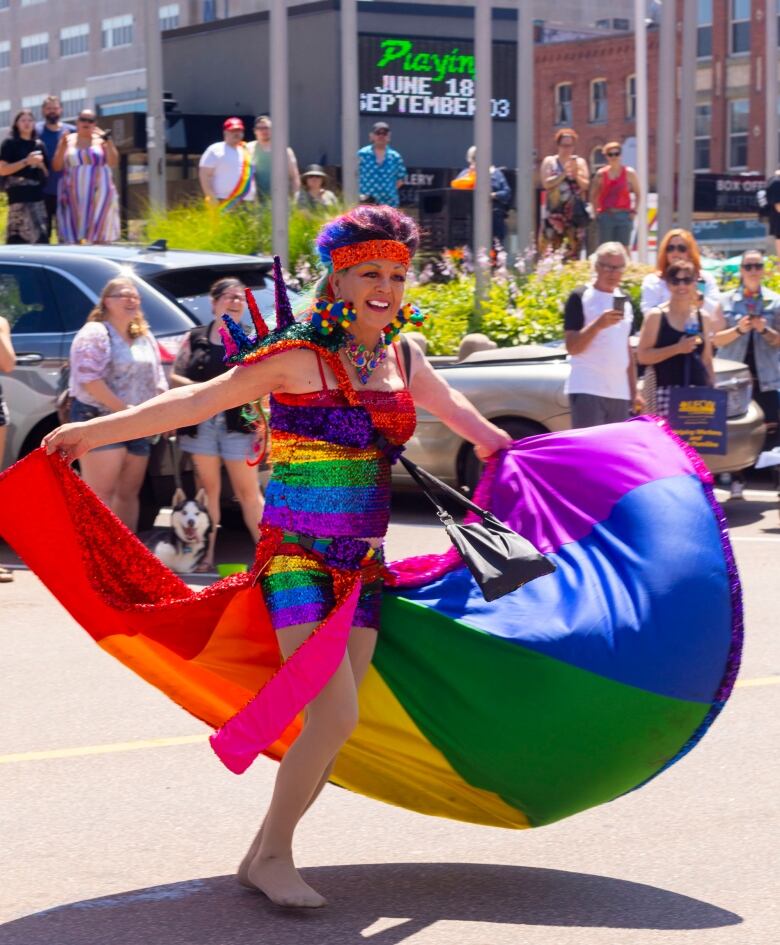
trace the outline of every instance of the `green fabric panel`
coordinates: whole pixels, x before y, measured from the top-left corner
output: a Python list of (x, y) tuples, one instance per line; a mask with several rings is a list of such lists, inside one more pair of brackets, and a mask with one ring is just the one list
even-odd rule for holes
[(327, 574), (312, 570), (292, 571), (280, 572), (268, 575), (261, 575), (264, 593), (268, 595), (281, 590), (287, 590), (299, 587), (308, 587), (314, 584), (325, 586), (331, 585), (333, 579)]
[(709, 706), (653, 694), (566, 664), (447, 618), (436, 611), (388, 593), (383, 600), (382, 623), (374, 665), (421, 731), (470, 785), (494, 792), (526, 815), (533, 826), (543, 825), (619, 796), (646, 780), (674, 756), (702, 721)]

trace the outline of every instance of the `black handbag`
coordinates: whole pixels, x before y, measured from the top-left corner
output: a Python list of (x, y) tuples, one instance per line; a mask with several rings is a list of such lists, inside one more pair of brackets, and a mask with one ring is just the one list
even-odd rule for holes
[[(499, 520), (488, 510), (483, 509), (424, 469), (401, 455), (399, 460), (435, 507), (438, 516), (455, 548), (475, 579), (486, 601), (493, 601), (537, 578), (554, 572), (557, 567), (527, 540)], [(458, 524), (437, 499), (434, 490), (445, 494), (456, 503), (480, 516), (481, 521), (464, 524)]]

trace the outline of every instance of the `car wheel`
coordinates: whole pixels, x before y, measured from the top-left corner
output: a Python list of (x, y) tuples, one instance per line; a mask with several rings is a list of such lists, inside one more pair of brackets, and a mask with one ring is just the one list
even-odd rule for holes
[[(465, 489), (469, 495), (473, 493), (484, 469), (484, 465), (477, 457), (471, 445), (467, 444), (463, 447), (458, 464), (458, 482), (460, 487)], [(494, 420), (495, 425), (508, 433), (514, 440), (518, 440), (548, 432), (544, 427), (531, 421), (511, 418)]]

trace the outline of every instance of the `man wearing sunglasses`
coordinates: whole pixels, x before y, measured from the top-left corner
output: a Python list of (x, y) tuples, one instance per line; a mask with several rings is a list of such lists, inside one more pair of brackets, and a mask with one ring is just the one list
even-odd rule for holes
[(387, 123), (380, 121), (375, 123), (369, 136), (372, 143), (358, 150), (359, 170), (359, 187), (361, 201), (399, 207), (399, 192), (407, 173), (403, 159), (399, 152), (389, 147), (391, 136), (390, 128)]
[[(722, 357), (743, 363), (750, 369), (753, 383), (753, 397), (762, 408), (767, 422), (767, 449), (777, 445), (780, 400), (780, 296), (763, 285), (765, 263), (763, 250), (746, 250), (742, 255), (740, 265), (740, 285), (721, 295), (722, 317), (716, 321), (713, 343)], [(732, 480), (732, 496), (739, 499), (742, 495), (742, 478), (734, 476)]]
[(621, 243), (629, 249), (635, 214), (640, 192), (638, 178), (633, 168), (622, 164), (621, 160), (622, 148), (618, 142), (612, 141), (603, 146), (602, 151), (608, 162), (594, 176), (591, 189), (591, 201), (596, 210), (596, 217), (599, 243), (614, 241)]

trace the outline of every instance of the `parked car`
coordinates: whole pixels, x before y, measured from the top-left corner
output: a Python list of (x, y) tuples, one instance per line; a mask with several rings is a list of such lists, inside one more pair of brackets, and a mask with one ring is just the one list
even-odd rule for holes
[[(440, 358), (430, 359), (435, 367), (450, 384), (466, 396), (482, 414), (517, 439), (539, 434), (569, 429), (571, 425), (567, 396), (563, 390), (570, 368), (563, 346), (529, 345), (475, 352), (461, 362)], [(744, 364), (715, 358), (716, 385), (728, 391), (728, 451), (726, 455), (707, 455), (702, 458), (713, 473), (732, 472), (752, 466), (762, 447), (765, 431), (764, 414), (751, 398), (751, 383), (749, 371)], [(407, 447), (407, 456), (449, 484), (472, 491), (480, 475), (481, 467), (470, 444), (453, 432), (436, 417), (423, 410), (418, 410), (417, 428)], [(397, 464), (394, 468), (394, 485), (403, 488), (413, 484), (405, 470)]]
[[(95, 304), (104, 285), (117, 275), (129, 275), (136, 282), (145, 316), (159, 344), (164, 364), (170, 369), (181, 342), (194, 325), (211, 320), (208, 289), (220, 276), (237, 276), (251, 288), (268, 324), (273, 326), (273, 292), (271, 276), (272, 258), (217, 253), (168, 251), (162, 242), (146, 247), (122, 245), (110, 246), (0, 246), (0, 312), (10, 320), (12, 339), (17, 356), (15, 370), (2, 378), (4, 396), (9, 406), (10, 420), (4, 456), (0, 457), (0, 470), (38, 447), (43, 436), (57, 425), (56, 400), (62, 369), (66, 364), (72, 340)], [(167, 504), (173, 491), (172, 467), (168, 451), (160, 446), (153, 453), (142, 498), (147, 506)]]

